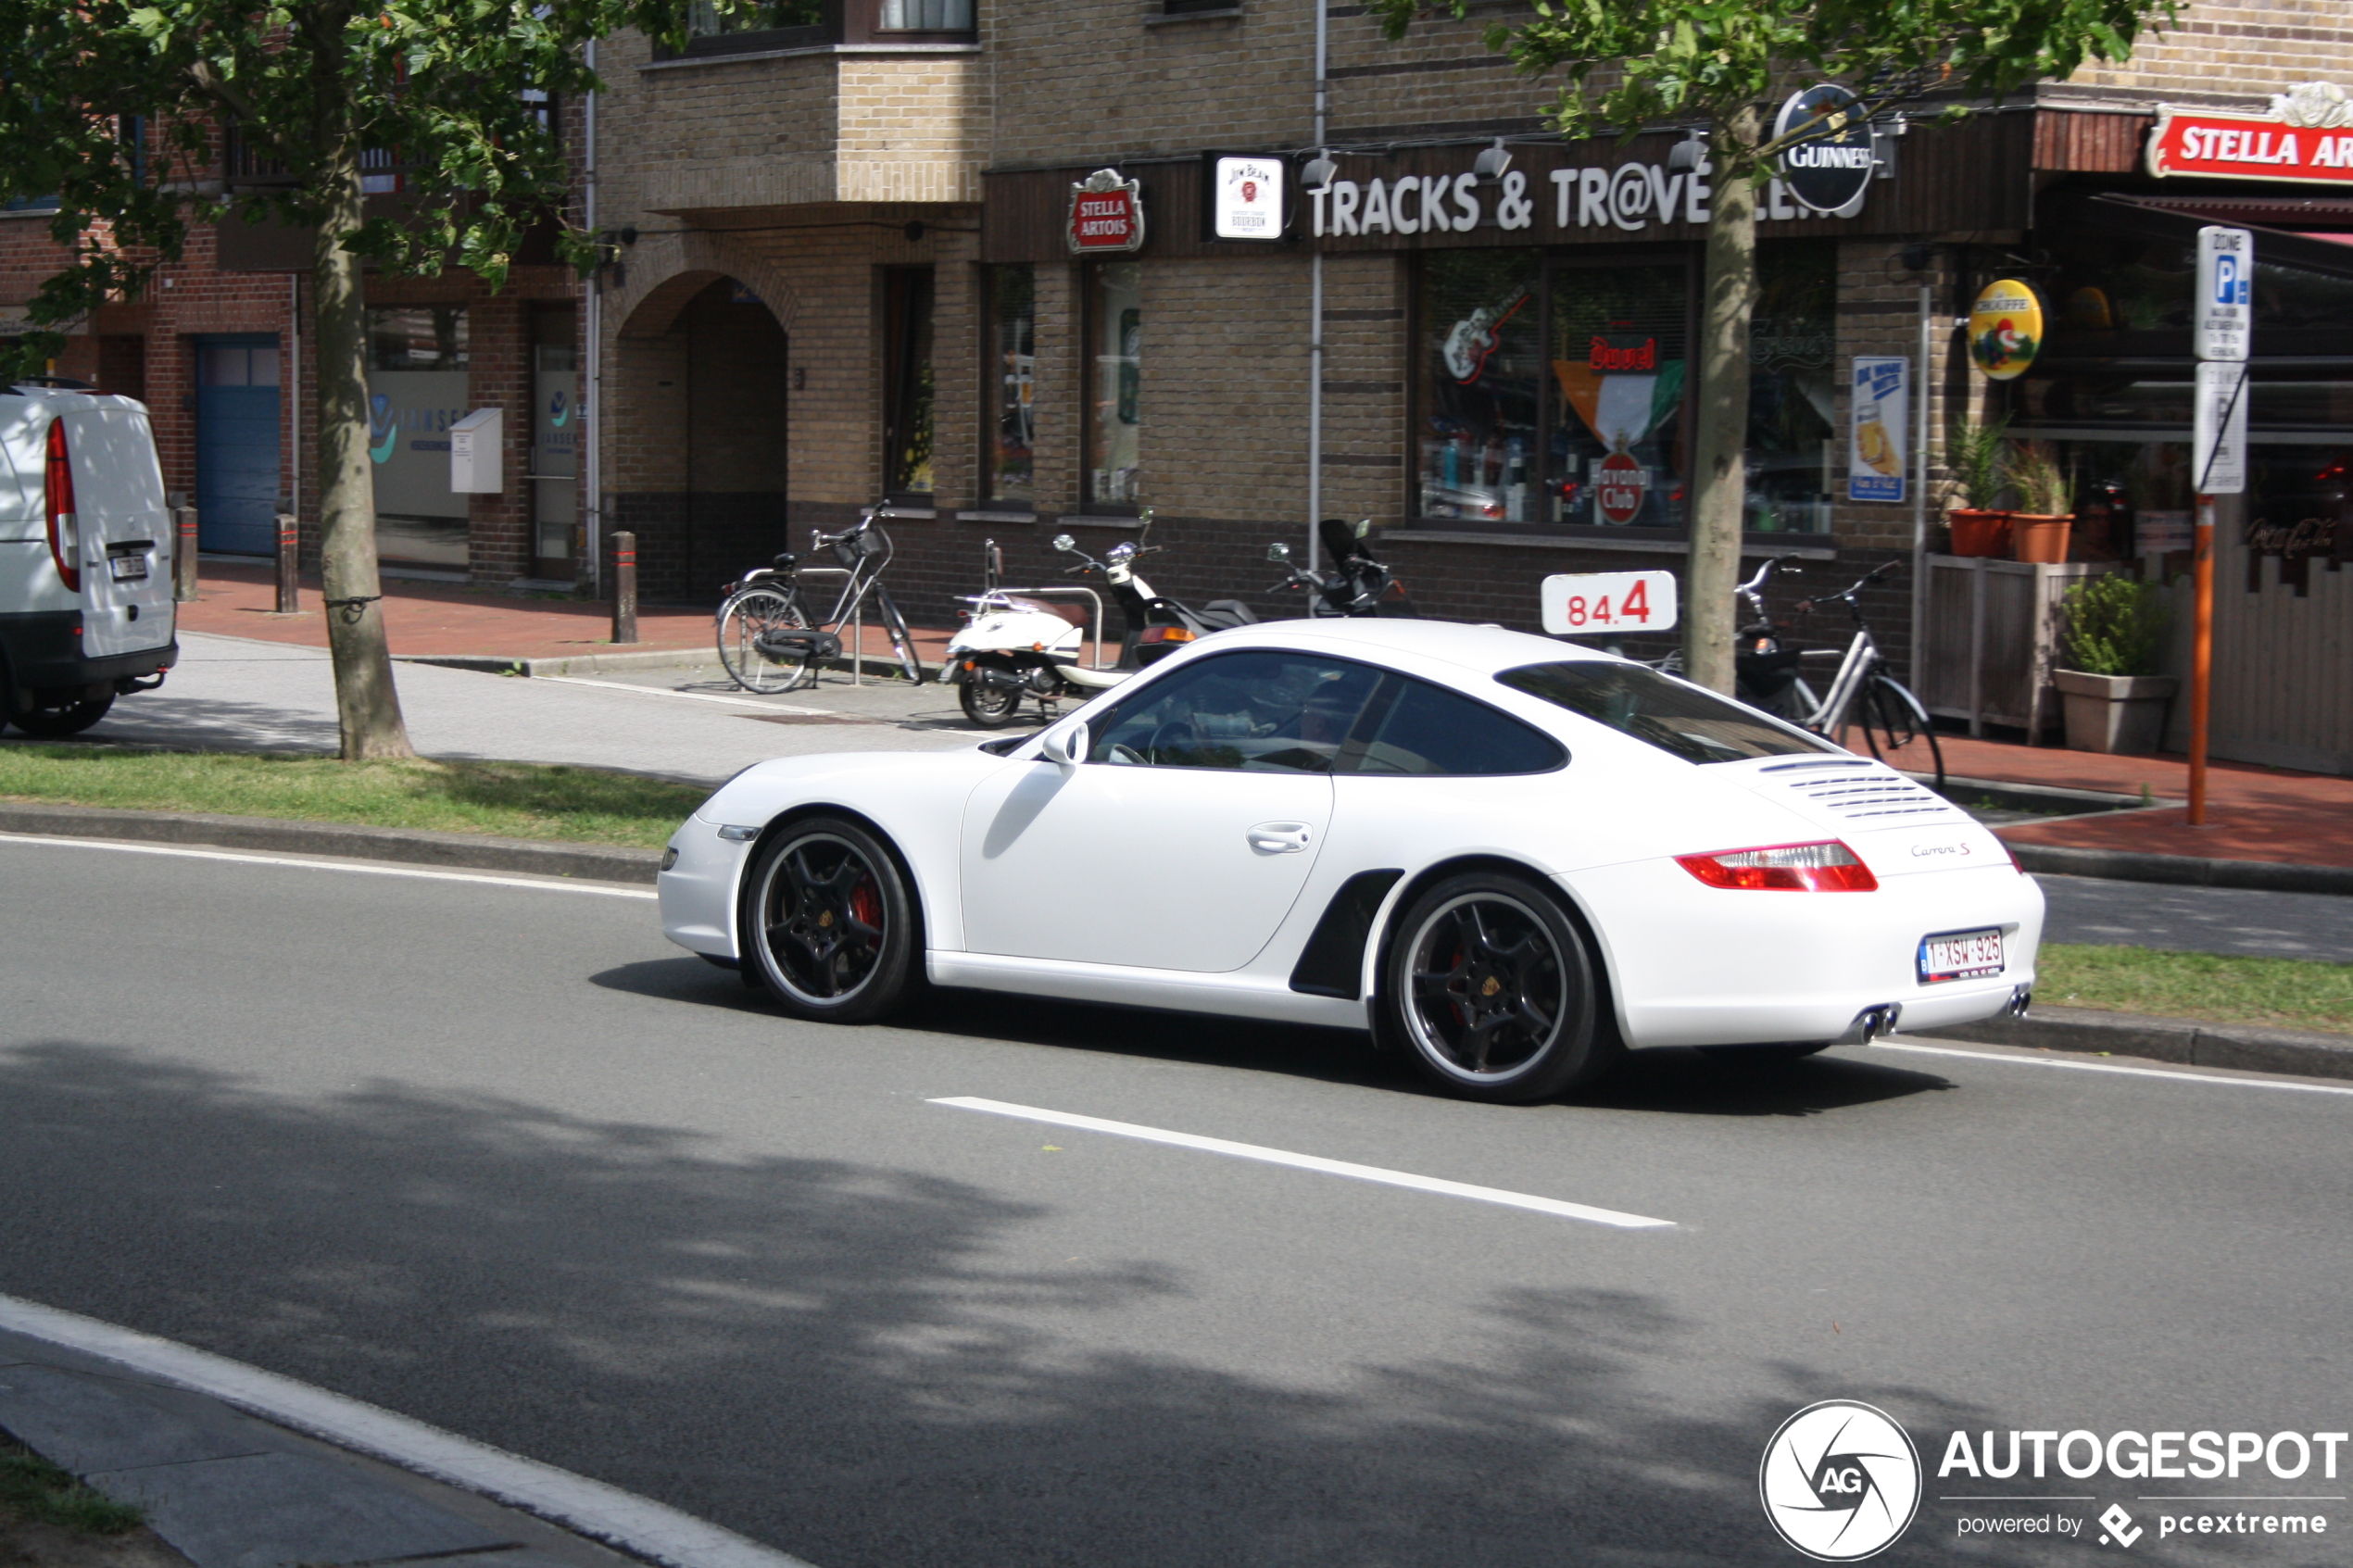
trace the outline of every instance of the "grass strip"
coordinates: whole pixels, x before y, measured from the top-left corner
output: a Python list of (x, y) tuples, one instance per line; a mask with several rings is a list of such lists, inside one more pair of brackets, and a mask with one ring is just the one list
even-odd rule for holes
[(2231, 956), (2127, 947), (2045, 944), (2040, 949), (2034, 997), (2038, 1003), (2197, 1020), (2353, 1034), (2353, 964), (2259, 957)]
[(0, 798), (19, 801), (274, 818), (658, 848), (709, 792), (703, 788), (594, 769), (510, 762), (409, 760), (347, 763), (332, 758), (177, 752), (86, 746), (30, 744), (0, 746)]
[(138, 1506), (116, 1500), (92, 1489), (68, 1472), (0, 1434), (0, 1516), (50, 1524), (82, 1533), (110, 1536), (132, 1531), (145, 1522), (144, 1512)]

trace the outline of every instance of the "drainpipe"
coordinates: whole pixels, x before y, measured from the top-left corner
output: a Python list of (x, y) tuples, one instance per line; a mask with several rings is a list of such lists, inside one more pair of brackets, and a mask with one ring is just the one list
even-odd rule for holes
[[(585, 345), (581, 416), (583, 445), (584, 564), (592, 594), (600, 592), (603, 519), (601, 483), (601, 294), (603, 276), (600, 266), (591, 275), (585, 304), (584, 328)], [(584, 221), (593, 240), (598, 236), (597, 94), (593, 88), (586, 94), (584, 108)], [(597, 44), (593, 38), (586, 43), (585, 65), (593, 78), (596, 69)]]
[[(1318, 570), (1318, 522), (1323, 511), (1321, 475), (1322, 442), (1322, 384), (1325, 378), (1324, 313), (1324, 257), (1319, 236), (1311, 236), (1311, 317), (1308, 458), (1309, 465), (1306, 557), (1308, 571)], [(1313, 143), (1320, 151), (1326, 140), (1327, 109), (1327, 0), (1316, 0)]]

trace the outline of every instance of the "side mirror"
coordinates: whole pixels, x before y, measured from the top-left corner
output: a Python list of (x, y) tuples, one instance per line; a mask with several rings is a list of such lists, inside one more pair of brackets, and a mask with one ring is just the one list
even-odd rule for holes
[(1045, 759), (1063, 768), (1075, 767), (1084, 759), (1088, 748), (1088, 727), (1082, 723), (1073, 723), (1047, 731), (1041, 740), (1041, 754)]
[(1277, 542), (1268, 546), (1266, 558), (1270, 563), (1280, 564), (1287, 564), (1291, 559), (1291, 551), (1287, 544)]
[(1353, 526), (1354, 536), (1361, 541), (1369, 537), (1369, 531), (1373, 521), (1371, 517), (1367, 516), (1359, 519)]

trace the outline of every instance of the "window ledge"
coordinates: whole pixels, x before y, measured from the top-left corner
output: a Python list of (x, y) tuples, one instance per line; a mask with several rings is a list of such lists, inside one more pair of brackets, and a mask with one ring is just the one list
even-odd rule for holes
[(981, 509), (958, 511), (953, 515), (957, 522), (974, 522), (1036, 525), (1038, 518), (1034, 511), (1019, 511)]
[(1140, 527), (1142, 520), (1134, 516), (1094, 516), (1072, 513), (1063, 514), (1055, 520), (1058, 525), (1068, 527), (1115, 528), (1133, 529)]
[[(1460, 532), (1425, 528), (1391, 528), (1376, 533), (1376, 540), (1410, 543), (1504, 545), (1556, 550), (1578, 550), (1601, 553), (1664, 554), (1688, 556), (1691, 547), (1687, 538), (1651, 539)], [(1744, 556), (1785, 555), (1806, 559), (1828, 560), (1836, 559), (1839, 552), (1834, 545), (1785, 545), (1782, 540), (1820, 535), (1768, 535), (1745, 537), (1741, 549)]]
[(1157, 13), (1144, 17), (1143, 25), (1148, 28), (1153, 28), (1195, 22), (1239, 19), (1242, 14), (1241, 6), (1238, 5), (1220, 8), (1175, 13)]
[(639, 68), (642, 72), (697, 67), (709, 67), (774, 59), (826, 56), (925, 56), (976, 55), (982, 52), (982, 44), (975, 43), (880, 43), (809, 45), (778, 49), (684, 56), (651, 61)]
[(939, 512), (934, 508), (916, 505), (886, 502), (874, 513), (878, 521), (936, 521)]

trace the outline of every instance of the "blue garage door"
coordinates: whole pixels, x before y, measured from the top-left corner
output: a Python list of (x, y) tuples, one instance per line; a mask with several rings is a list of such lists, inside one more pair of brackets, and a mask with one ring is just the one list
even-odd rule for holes
[(197, 338), (196, 504), (199, 515), (199, 545), (203, 550), (241, 554), (270, 554), (275, 550), (275, 508), (282, 491), (281, 475), (278, 341), (274, 335)]

